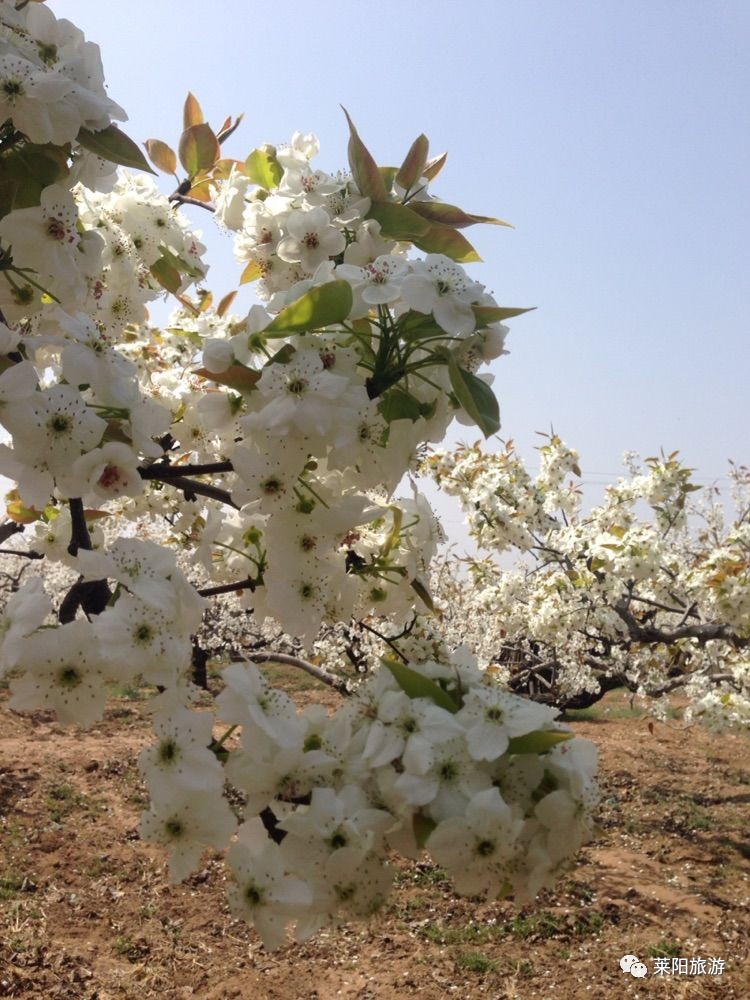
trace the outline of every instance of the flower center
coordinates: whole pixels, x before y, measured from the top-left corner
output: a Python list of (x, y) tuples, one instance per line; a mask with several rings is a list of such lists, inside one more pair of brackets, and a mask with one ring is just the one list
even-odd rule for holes
[(110, 488), (120, 482), (120, 469), (115, 465), (107, 465), (98, 479), (98, 484), (105, 488)]
[(264, 896), (262, 889), (253, 883), (245, 887), (244, 894), (245, 900), (250, 907), (256, 907), (262, 904)]
[(76, 689), (82, 682), (82, 677), (77, 667), (72, 665), (64, 665), (58, 673), (58, 680), (61, 686), (69, 690)]

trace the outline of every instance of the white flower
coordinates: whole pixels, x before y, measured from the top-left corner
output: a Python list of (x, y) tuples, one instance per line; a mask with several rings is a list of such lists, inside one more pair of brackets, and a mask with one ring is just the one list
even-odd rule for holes
[(315, 270), (320, 263), (343, 252), (346, 245), (346, 240), (342, 232), (333, 226), (327, 212), (321, 206), (307, 210), (293, 210), (286, 219), (285, 227), (289, 234), (280, 241), (276, 251), (281, 260), (291, 263), (300, 263), (305, 270), (311, 272)]
[(3, 408), (3, 422), (13, 436), (14, 450), (24, 456), (24, 460), (38, 458), (51, 473), (66, 472), (81, 453), (97, 446), (106, 428), (106, 422), (89, 409), (78, 391), (71, 386), (57, 385), (49, 389), (34, 393), (28, 398)]
[(435, 860), (449, 870), (459, 895), (480, 895), (498, 893), (507, 879), (507, 872), (519, 846), (517, 840), (523, 826), (523, 820), (514, 818), (510, 808), (495, 787), (478, 792), (468, 804), (465, 816), (451, 817), (440, 823), (427, 839), (425, 846)]
[(231, 724), (240, 724), (246, 729), (259, 729), (276, 744), (283, 747), (294, 747), (300, 743), (300, 728), (294, 703), (285, 693), (270, 687), (258, 668), (249, 663), (235, 663), (226, 668), (222, 675), (226, 687), (216, 699), (217, 707), (223, 720)]
[(441, 254), (428, 254), (424, 261), (412, 262), (412, 272), (403, 279), (401, 294), (407, 306), (421, 313), (432, 313), (436, 321), (446, 332), (456, 336), (466, 336), (474, 331), (476, 323), (471, 304), (479, 301), (484, 287), (469, 279), (462, 267)]
[(154, 745), (144, 748), (139, 757), (139, 768), (147, 781), (152, 795), (163, 795), (164, 791), (176, 786), (194, 789), (213, 789), (221, 793), (224, 781), (224, 770), (216, 756), (208, 747), (212, 739), (213, 716), (206, 712), (201, 713), (189, 710), (180, 705), (173, 705), (154, 713), (153, 727), (158, 741)]
[(367, 394), (363, 381), (356, 382), (344, 375), (336, 374), (326, 369), (318, 351), (309, 349), (298, 349), (287, 364), (271, 364), (264, 368), (255, 390), (267, 401), (262, 409), (243, 418), (242, 426), (251, 430), (258, 428), (266, 430), (276, 435), (287, 435), (291, 429), (301, 434), (331, 435), (336, 445), (352, 437), (349, 429), (355, 410), (367, 402)]
[(408, 265), (405, 259), (391, 254), (379, 256), (372, 262), (360, 267), (344, 263), (336, 268), (336, 277), (349, 281), (354, 286), (355, 302), (351, 314), (352, 318), (359, 318), (366, 315), (372, 306), (384, 305), (396, 302), (401, 294), (402, 281), (408, 271)]
[(232, 872), (234, 883), (228, 890), (228, 899), (232, 913), (253, 923), (266, 948), (275, 949), (285, 942), (287, 923), (308, 909), (312, 901), (312, 894), (308, 886), (299, 878), (288, 874), (284, 858), (279, 846), (270, 840), (260, 820), (253, 819), (239, 827), (237, 842), (230, 849), (227, 855), (227, 862)]
[(165, 845), (171, 849), (169, 861), (170, 881), (177, 883), (183, 881), (197, 868), (205, 846), (223, 850), (237, 828), (237, 822), (226, 799), (214, 789), (195, 789), (182, 786), (161, 790), (158, 798), (152, 802), (149, 811), (143, 813), (139, 827), (140, 836), (145, 840)]
[(77, 459), (72, 467), (72, 478), (79, 486), (86, 484), (80, 492), (84, 495), (93, 495), (94, 503), (125, 496), (135, 497), (143, 493), (143, 482), (138, 471), (138, 457), (128, 445), (118, 442), (108, 442), (100, 448), (96, 448)]
[(41, 578), (33, 577), (24, 582), (20, 589), (10, 597), (5, 606), (0, 612), (0, 676), (10, 667), (17, 663), (21, 647), (20, 640), (40, 627), (47, 616), (52, 610), (52, 604), (44, 589)]
[(508, 693), (495, 685), (471, 688), (466, 695), (458, 717), (466, 727), (466, 740), (472, 757), (476, 760), (495, 760), (506, 751), (510, 739), (546, 727), (558, 715), (558, 711)]
[(24, 674), (12, 682), (10, 707), (18, 711), (32, 711), (43, 708), (55, 710), (62, 725), (78, 724), (87, 729), (102, 716), (107, 695), (105, 684), (111, 677), (111, 670), (100, 648), (93, 625), (85, 620), (77, 620), (54, 629), (37, 632), (23, 640), (19, 655), (24, 667)]

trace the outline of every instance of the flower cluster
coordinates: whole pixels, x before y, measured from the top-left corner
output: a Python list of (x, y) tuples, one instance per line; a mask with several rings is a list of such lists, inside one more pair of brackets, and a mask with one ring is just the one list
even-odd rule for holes
[[(113, 176), (113, 164), (150, 170), (142, 153), (110, 120), (119, 110), (105, 97), (97, 49), (40, 3), (0, 1), (0, 123), (0, 289), (0, 424), (12, 442), (0, 445), (0, 472), (14, 481), (2, 539), (29, 526), (35, 553), (63, 564), (75, 579), (55, 609), (33, 579), (9, 602), (0, 621), (0, 674), (10, 676), (11, 708), (54, 708), (62, 722), (91, 726), (103, 713), (108, 683), (140, 683), (159, 690), (152, 704), (157, 743), (140, 758), (153, 797), (140, 833), (171, 847), (170, 868), (177, 881), (193, 870), (205, 845), (228, 849), (234, 910), (252, 918), (267, 945), (278, 945), (292, 921), (300, 939), (334, 916), (370, 914), (388, 892), (386, 850), (428, 851), (454, 873), (459, 891), (531, 898), (575, 851), (591, 827), (593, 752), (552, 721), (554, 714), (501, 690), (462, 653), (434, 655), (441, 643), (411, 637), (409, 664), (389, 660), (333, 718), (314, 705), (300, 713), (251, 666), (228, 666), (216, 708), (231, 730), (214, 739), (212, 715), (194, 710), (193, 656), (207, 597), (235, 592), (258, 626), (270, 619), (311, 649), (322, 628), (383, 616), (405, 633), (432, 608), (428, 578), (442, 530), (423, 496), (393, 496), (426, 442), (441, 442), (454, 416), (492, 435), (499, 427), (498, 404), (479, 365), (504, 353), (505, 320), (525, 310), (501, 307), (463, 268), (478, 255), (460, 230), (477, 222), (502, 223), (445, 204), (429, 190), (446, 157), (429, 158), (426, 137), (418, 137), (398, 170), (378, 167), (350, 120), (349, 171), (331, 176), (312, 168), (315, 136), (297, 134), (284, 149), (262, 146), (240, 162), (221, 158), (221, 146), (239, 122), (212, 131), (192, 94), (186, 102), (178, 158), (187, 175), (169, 197), (140, 175)], [(243, 316), (231, 314), (232, 294), (215, 305), (207, 289), (187, 294), (208, 273), (199, 236), (181, 214), (183, 202), (203, 204), (235, 233), (245, 283), (257, 279), (260, 301)], [(145, 304), (169, 292), (181, 305), (165, 330), (150, 327)], [(157, 139), (145, 144), (154, 165), (174, 175), (178, 155)], [(247, 798), (245, 818), (239, 830), (224, 790), (227, 781)], [(203, 577), (200, 591), (183, 573), (169, 544)], [(298, 661), (326, 683), (335, 683), (327, 666)], [(239, 748), (228, 738), (241, 728)]]
[(333, 715), (313, 704), (300, 713), (288, 696), (271, 688), (255, 666), (239, 662), (224, 670), (225, 687), (216, 704), (220, 718), (242, 732), (239, 745), (221, 752), (226, 761), (223, 770), (210, 750), (211, 718), (164, 701), (154, 717), (159, 742), (142, 753), (141, 766), (152, 793), (153, 805), (142, 821), (141, 832), (169, 846), (171, 876), (178, 882), (195, 869), (204, 845), (224, 847), (237, 826), (221, 793), (224, 780), (245, 794), (244, 817), (226, 858), (234, 879), (229, 898), (233, 912), (253, 922), (268, 948), (284, 942), (289, 924), (295, 922), (295, 938), (303, 940), (334, 918), (367, 916), (380, 909), (392, 885), (387, 852), (397, 850), (415, 859), (425, 851), (451, 874), (459, 894), (494, 897), (512, 895), (521, 902), (532, 899), (590, 834), (596, 757), (594, 746), (553, 721), (557, 712), (507, 693), (462, 649), (446, 662), (427, 661), (411, 667), (391, 660)]
[(82, 32), (68, 20), (56, 18), (46, 5), (39, 3), (16, 4), (10, 0), (0, 2), (0, 119), (36, 144), (50, 143), (60, 146), (76, 140), (82, 128), (98, 132), (108, 126), (113, 118), (121, 121), (127, 116), (107, 95), (104, 86), (104, 77), (98, 45), (86, 40)]
[[(445, 603), (453, 641), (467, 641), (487, 662), (499, 665), (512, 686), (553, 704), (581, 705), (619, 684), (656, 699), (678, 690), (690, 698), (686, 716), (718, 726), (746, 726), (750, 715), (750, 595), (746, 479), (735, 522), (725, 525), (722, 507), (690, 508), (689, 497), (698, 489), (676, 454), (646, 460), (645, 471), (631, 458), (630, 475), (608, 488), (605, 503), (583, 514), (576, 479), (580, 474), (577, 454), (555, 435), (541, 448), (541, 470), (534, 478), (511, 446), (491, 456), (476, 446), (430, 456), (425, 466), (446, 492), (459, 496), (482, 556), (472, 564), (472, 587), (449, 570), (438, 575), (437, 599)], [(515, 550), (525, 557), (514, 571), (500, 570), (493, 556)]]

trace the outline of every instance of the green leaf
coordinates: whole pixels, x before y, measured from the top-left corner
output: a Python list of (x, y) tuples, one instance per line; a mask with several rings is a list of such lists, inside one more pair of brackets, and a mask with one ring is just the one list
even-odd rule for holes
[(415, 578), (410, 581), (411, 586), (429, 610), (433, 613), (435, 612), (435, 607), (431, 595), (425, 585), (419, 580), (419, 579)]
[(349, 164), (355, 181), (362, 195), (377, 201), (387, 201), (387, 194), (383, 178), (374, 159), (363, 143), (346, 109), (342, 108), (346, 117), (350, 131), (350, 139), (348, 147)]
[(456, 228), (461, 228), (480, 223), (498, 225), (513, 228), (510, 223), (495, 218), (467, 213), (456, 206), (435, 201), (413, 201), (412, 206), (413, 210), (421, 216), (429, 221)]
[(396, 182), (407, 192), (421, 179), (426, 165), (429, 149), (429, 141), (425, 135), (421, 134), (414, 142), (410, 148), (395, 178)]
[(240, 278), (240, 284), (249, 283), (259, 279), (262, 275), (263, 271), (258, 262), (251, 260), (244, 269)]
[(391, 658), (381, 658), (382, 664), (387, 667), (403, 691), (411, 698), (426, 698), (453, 715), (458, 711), (460, 706), (453, 699), (439, 684), (402, 663)]
[(387, 422), (403, 419), (408, 419), (415, 423), (421, 416), (420, 403), (414, 396), (405, 390), (398, 388), (393, 388), (382, 396), (378, 404), (378, 410)]
[(380, 222), (382, 236), (402, 241), (407, 240), (414, 242), (417, 237), (427, 234), (430, 228), (429, 224), (410, 208), (394, 202), (380, 201), (373, 201), (366, 216)]
[(144, 144), (150, 159), (158, 168), (167, 173), (172, 174), (176, 174), (177, 164), (177, 159), (175, 151), (167, 144), (160, 140), (156, 139), (148, 139)]
[(154, 278), (169, 292), (176, 294), (182, 283), (182, 276), (177, 268), (162, 256), (155, 261), (151, 266), (150, 271)]
[(314, 287), (293, 303), (282, 310), (263, 332), (269, 335), (285, 336), (292, 333), (303, 333), (343, 322), (348, 316), (352, 308), (353, 299), (351, 286), (347, 281), (338, 280)]
[(59, 147), (52, 145), (39, 145), (27, 143), (22, 146), (12, 148), (0, 157), (0, 218), (15, 209), (34, 207), (40, 205), (41, 193), (45, 187), (65, 179), (70, 173), (68, 163), (69, 147)]
[(459, 263), (480, 262), (481, 258), (471, 244), (461, 233), (447, 226), (433, 224), (428, 226), (427, 232), (413, 239), (412, 242), (420, 249), (427, 253), (437, 253), (442, 254)]
[(268, 145), (252, 150), (245, 162), (245, 173), (253, 183), (267, 190), (271, 190), (277, 187), (283, 175), (283, 170), (276, 157), (276, 151), (274, 147)]
[(16, 523), (25, 524), (35, 523), (42, 515), (36, 508), (28, 507), (19, 499), (15, 499), (6, 502), (6, 516)]
[(475, 375), (461, 368), (451, 353), (448, 358), (448, 369), (451, 386), (459, 402), (464, 409), (482, 431), (486, 438), (494, 434), (500, 429), (499, 407), (496, 399), (490, 387), (482, 380)]
[(509, 739), (507, 754), (542, 754), (547, 752), (557, 745), (573, 738), (575, 733), (569, 731), (551, 730), (540, 730)]
[(131, 139), (113, 123), (104, 129), (95, 132), (84, 128), (80, 128), (77, 138), (78, 143), (87, 150), (111, 162), (155, 174), (137, 144)]
[(180, 137), (178, 149), (179, 158), (182, 165), (191, 179), (203, 171), (210, 170), (221, 157), (221, 149), (217, 138), (210, 126), (205, 123), (191, 125), (185, 129)]
[(429, 817), (419, 812), (414, 814), (412, 821), (413, 832), (418, 847), (423, 848), (429, 836), (437, 828), (437, 823)]
[(173, 252), (166, 246), (162, 244), (160, 247), (160, 252), (163, 258), (175, 269), (191, 277), (200, 279), (205, 276), (203, 271), (194, 265), (187, 261), (181, 256)]
[(513, 317), (518, 316), (530, 311), (534, 311), (537, 307), (525, 307), (527, 308), (512, 307), (472, 306), (477, 322), (477, 327), (482, 327), (497, 322), (502, 322)]
[(397, 172), (397, 168), (390, 166), (379, 166), (379, 170), (387, 193), (391, 193), (393, 188), (394, 180)]
[(259, 380), (262, 373), (238, 363), (237, 362), (221, 373), (213, 373), (204, 368), (197, 369), (192, 373), (207, 379), (241, 391), (248, 391), (253, 389)]

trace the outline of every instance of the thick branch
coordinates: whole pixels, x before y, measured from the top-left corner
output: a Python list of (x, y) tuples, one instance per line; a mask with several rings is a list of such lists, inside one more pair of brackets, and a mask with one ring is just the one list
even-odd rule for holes
[(147, 466), (139, 467), (138, 472), (143, 480), (156, 480), (165, 481), (189, 475), (199, 475), (223, 473), (233, 471), (233, 464), (229, 461), (223, 461), (214, 463), (171, 465), (167, 463), (158, 462)]
[[(651, 697), (657, 697), (683, 686), (690, 681), (701, 675), (690, 673), (686, 673), (670, 679), (662, 684), (646, 688), (644, 693)], [(707, 679), (712, 683), (720, 684), (726, 682), (736, 684), (736, 679), (733, 674), (725, 673), (707, 675)]]
[(240, 509), (238, 504), (234, 502), (229, 491), (179, 475), (168, 479), (167, 484), (183, 491), (186, 500), (191, 501), (196, 499), (199, 494), (218, 501), (236, 509)]
[(74, 557), (77, 556), (79, 549), (90, 550), (93, 548), (87, 524), (86, 523), (83, 503), (81, 498), (69, 498), (69, 505), (72, 527), (72, 535), (70, 543), (68, 547), (68, 553)]
[(695, 638), (701, 646), (712, 640), (723, 640), (738, 649), (750, 647), (750, 637), (743, 637), (736, 634), (725, 624), (706, 623), (680, 626), (670, 630), (659, 628), (652, 625), (642, 626), (629, 609), (626, 600), (620, 600), (614, 605), (614, 609), (627, 627), (631, 640), (640, 642), (672, 644), (680, 639)]
[(25, 527), (24, 525), (11, 520), (8, 520), (0, 526), (0, 544), (17, 533), (23, 532)]
[[(72, 586), (61, 603), (58, 614), (61, 623), (67, 623), (74, 620), (79, 606), (87, 616), (101, 614), (107, 606), (111, 595), (106, 579), (86, 581), (81, 577)], [(82, 498), (69, 498), (69, 506), (71, 515), (72, 531), (71, 541), (68, 547), (68, 552), (75, 557), (81, 549), (89, 551), (93, 548), (85, 516)]]

